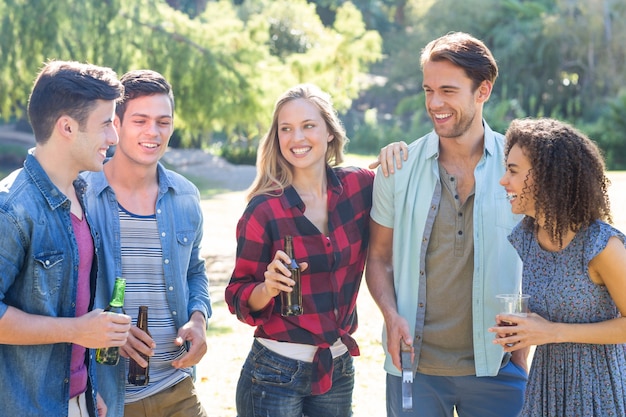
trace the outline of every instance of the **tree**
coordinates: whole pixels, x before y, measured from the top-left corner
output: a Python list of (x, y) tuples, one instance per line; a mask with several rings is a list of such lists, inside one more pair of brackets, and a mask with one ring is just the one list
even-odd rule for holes
[[(350, 2), (338, 8), (335, 28), (325, 28), (316, 17), (315, 9), (304, 0), (292, 1), (247, 0), (243, 2), (217, 1), (169, 1), (184, 10), (175, 10), (164, 0), (87, 0), (80, 2), (69, 0), (46, 1), (42, 0), (0, 0), (1, 27), (0, 32), (0, 107), (4, 121), (23, 117), (32, 80), (44, 61), (51, 59), (69, 59), (109, 66), (120, 74), (134, 68), (151, 68), (164, 74), (172, 83), (176, 96), (176, 122), (183, 143), (202, 146), (216, 134), (235, 139), (258, 139), (268, 124), (274, 101), (280, 92), (297, 82), (316, 82), (331, 93), (343, 109), (348, 108), (359, 89), (356, 81), (372, 62), (380, 58), (380, 38), (376, 32), (365, 30), (360, 13)], [(303, 27), (300, 49), (275, 40), (276, 20), (284, 27), (284, 39), (293, 39)]]

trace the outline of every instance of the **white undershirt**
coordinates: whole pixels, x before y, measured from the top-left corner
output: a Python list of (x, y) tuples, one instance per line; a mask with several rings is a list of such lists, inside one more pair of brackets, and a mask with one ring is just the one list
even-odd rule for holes
[[(318, 348), (319, 347), (312, 345), (288, 342), (282, 342), (271, 339), (257, 337), (256, 340), (272, 351), (286, 357), (300, 361), (311, 363)], [(349, 351), (347, 347), (339, 337), (334, 344), (329, 347), (333, 358), (339, 357)]]

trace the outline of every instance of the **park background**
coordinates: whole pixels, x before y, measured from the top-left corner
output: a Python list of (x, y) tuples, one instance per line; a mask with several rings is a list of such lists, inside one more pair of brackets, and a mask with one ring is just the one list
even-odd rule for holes
[[(150, 68), (163, 73), (172, 83), (176, 97), (176, 130), (163, 161), (192, 180), (201, 189), (205, 226), (203, 254), (206, 258), (214, 310), (208, 333), (209, 351), (198, 367), (198, 389), (210, 416), (234, 417), (234, 390), (241, 366), (250, 347), (253, 329), (239, 322), (227, 311), (222, 294), (233, 267), (235, 252), (235, 224), (245, 205), (245, 191), (255, 174), (254, 162), (258, 141), (270, 123), (274, 101), (287, 88), (299, 82), (313, 82), (330, 92), (350, 138), (348, 164), (366, 166), (380, 147), (394, 140), (412, 141), (432, 129), (424, 104), (418, 53), (427, 42), (450, 31), (466, 31), (485, 41), (497, 60), (501, 71), (484, 116), (493, 129), (504, 133), (512, 118), (549, 116), (568, 121), (596, 140), (605, 153), (612, 185), (609, 190), (616, 225), (626, 231), (626, 171), (626, 103), (626, 3), (622, 0), (322, 0), (243, 0), (225, 1), (195, 0), (0, 0), (0, 178), (21, 165), (27, 148), (34, 144), (25, 113), (29, 92), (38, 69), (49, 59), (69, 59), (109, 66), (121, 75), (129, 69)], [(354, 416), (384, 416), (384, 377), (380, 339), (382, 318), (364, 285), (359, 297), (360, 328), (355, 335), (363, 354), (354, 361), (357, 370), (354, 403)]]
[(601, 145), (610, 170), (626, 169), (626, 4), (625, 0), (333, 0), (54, 0), (0, 0), (0, 123), (13, 123), (20, 129), (29, 130), (25, 114), (30, 87), (43, 62), (50, 59), (72, 59), (111, 67), (120, 75), (131, 69), (148, 68), (161, 72), (173, 85), (176, 98), (176, 131), (171, 143), (173, 147), (208, 149), (234, 163), (253, 163), (259, 139), (269, 124), (275, 99), (287, 88), (299, 82), (313, 82), (331, 94), (351, 140), (349, 152), (373, 155), (385, 144), (400, 139), (411, 141), (432, 128), (425, 109), (419, 60), (420, 51), (427, 42), (450, 31), (466, 31), (485, 41), (498, 61), (500, 73), (484, 115), (493, 129), (503, 133), (513, 117), (548, 116), (571, 122)]

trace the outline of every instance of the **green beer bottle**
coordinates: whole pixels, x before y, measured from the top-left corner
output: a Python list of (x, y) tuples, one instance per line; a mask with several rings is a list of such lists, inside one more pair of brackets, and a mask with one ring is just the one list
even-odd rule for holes
[[(126, 314), (123, 308), (126, 280), (123, 278), (117, 277), (115, 282), (112, 299), (104, 311), (106, 311), (121, 314)], [(98, 348), (96, 351), (96, 361), (101, 364), (112, 365), (117, 365), (120, 357), (119, 351), (119, 347), (110, 347), (106, 348)]]

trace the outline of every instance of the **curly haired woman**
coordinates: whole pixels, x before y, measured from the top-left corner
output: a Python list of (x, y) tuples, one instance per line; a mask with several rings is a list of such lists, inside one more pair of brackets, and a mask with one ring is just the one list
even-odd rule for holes
[(500, 182), (505, 187), (513, 212), (526, 215), (509, 237), (523, 261), (523, 291), (531, 295), (530, 314), (526, 317), (499, 315), (496, 321), (510, 320), (518, 325), (512, 336), (508, 327), (494, 327), (489, 330), (498, 334), (493, 343), (501, 344), (507, 352), (536, 345), (522, 416), (626, 416), (626, 356), (626, 258), (625, 235), (608, 224), (611, 220), (604, 161), (595, 143), (568, 124), (550, 119), (514, 120), (506, 134), (506, 171)]

